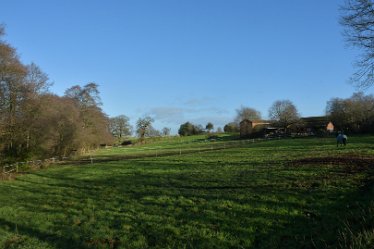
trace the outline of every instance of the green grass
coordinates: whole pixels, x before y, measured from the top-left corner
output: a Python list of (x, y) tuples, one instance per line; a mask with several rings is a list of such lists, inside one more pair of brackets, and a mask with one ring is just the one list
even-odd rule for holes
[[(232, 141), (227, 136), (214, 142), (206, 142), (204, 137), (191, 137), (186, 140), (174, 138), (134, 147), (103, 149), (92, 154), (94, 161), (105, 160), (91, 164), (58, 166), (17, 177), (14, 181), (0, 181), (0, 248), (340, 248), (371, 248), (374, 244), (374, 191), (373, 187), (374, 137), (351, 137), (347, 148), (336, 148), (334, 138), (316, 139), (297, 139), (266, 141), (253, 143)], [(119, 160), (122, 155), (135, 155), (139, 158)], [(190, 152), (179, 155), (176, 145)], [(175, 155), (163, 156), (174, 151)], [(206, 152), (198, 148), (208, 148)], [(156, 158), (154, 150), (159, 151)]]
[(207, 135), (203, 135), (180, 137), (152, 138), (146, 139), (144, 144), (139, 144), (132, 146), (115, 147), (93, 151), (80, 157), (81, 158), (93, 157), (97, 159), (103, 159), (107, 158), (112, 159), (115, 157), (133, 157), (152, 156), (170, 154), (181, 154), (194, 152), (198, 152), (220, 148), (235, 147), (242, 144), (249, 143), (253, 140), (239, 140), (237, 135), (220, 134), (217, 140), (210, 140)]

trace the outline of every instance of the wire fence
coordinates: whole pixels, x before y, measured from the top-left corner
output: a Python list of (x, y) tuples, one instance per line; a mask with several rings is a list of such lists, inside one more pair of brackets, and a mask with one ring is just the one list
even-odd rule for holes
[[(31, 170), (35, 170), (48, 167), (53, 164), (61, 163), (81, 164), (79, 163), (88, 164), (86, 163), (92, 164), (98, 162), (109, 161), (114, 160), (133, 159), (147, 157), (176, 156), (180, 156), (193, 153), (203, 153), (203, 152), (220, 150), (247, 146), (255, 143), (272, 140), (278, 140), (286, 137), (273, 137), (250, 139), (243, 139), (231, 141), (213, 140), (206, 139), (206, 140), (200, 142), (192, 141), (165, 146), (154, 146), (133, 148), (133, 147), (129, 148), (128, 153), (103, 155), (92, 155), (93, 153), (79, 159), (72, 160), (67, 157), (63, 157), (61, 161), (56, 157), (41, 160), (37, 160), (21, 162), (17, 162), (0, 166), (0, 175), (2, 179), (11, 177), (12, 175), (29, 172)], [(110, 148), (106, 150), (112, 150)]]
[(231, 141), (215, 140), (211, 140), (207, 139), (202, 141), (192, 141), (177, 143), (171, 145), (145, 146), (141, 146), (137, 147), (133, 146), (127, 147), (127, 146), (112, 148), (112, 147), (100, 150), (81, 158), (80, 162), (85, 163), (90, 163), (110, 161), (118, 160), (147, 158), (152, 157), (175, 156), (180, 156), (188, 154), (208, 152), (233, 148), (246, 147), (252, 144), (266, 141), (282, 139), (286, 137), (277, 137), (262, 138), (250, 139), (243, 139)]

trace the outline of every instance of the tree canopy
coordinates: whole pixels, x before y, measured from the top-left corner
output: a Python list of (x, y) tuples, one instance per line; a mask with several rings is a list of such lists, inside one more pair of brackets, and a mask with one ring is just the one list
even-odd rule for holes
[(269, 110), (269, 115), (270, 119), (274, 120), (279, 126), (284, 128), (286, 129), (291, 125), (295, 124), (300, 121), (300, 117), (295, 105), (289, 100), (276, 100), (272, 105)]
[(182, 124), (179, 129), (178, 132), (179, 135), (183, 136), (187, 136), (196, 135), (204, 133), (204, 130), (202, 126), (200, 125), (196, 125), (189, 122), (185, 122), (187, 123)]
[(327, 102), (326, 113), (330, 117), (334, 124), (337, 129), (348, 132), (361, 133), (370, 132), (374, 132), (374, 95), (365, 95), (361, 92), (358, 93), (354, 93), (350, 98), (344, 99), (338, 98), (334, 98)]
[(239, 127), (237, 123), (235, 122), (231, 122), (227, 124), (224, 127), (224, 132), (228, 133), (239, 132)]
[(109, 119), (110, 130), (113, 136), (116, 137), (120, 142), (123, 137), (128, 136), (132, 134), (132, 128), (130, 124), (129, 123), (129, 119), (127, 116), (123, 115), (118, 115), (120, 116), (113, 117)]
[[(77, 85), (67, 90), (65, 96), (61, 97), (53, 94), (48, 91), (50, 84), (48, 77), (36, 64), (24, 65), (19, 59), (15, 49), (11, 45), (0, 39), (0, 146), (1, 159), (10, 160), (33, 158), (43, 158), (51, 156), (58, 156), (62, 157), (74, 151), (80, 151), (96, 147), (103, 143), (110, 143), (112, 138), (108, 128), (108, 118), (100, 108), (100, 99), (97, 83), (89, 83), (83, 87)], [(0, 38), (4, 36), (4, 28), (0, 25)]]
[(261, 113), (255, 109), (253, 108), (241, 106), (240, 108), (236, 110), (236, 114), (235, 121), (238, 125), (242, 120), (246, 119), (251, 120), (257, 120), (261, 119)]
[(208, 122), (205, 128), (207, 128), (205, 129), (209, 132), (214, 129), (214, 125), (210, 122)]
[(144, 139), (146, 135), (152, 133), (154, 129), (153, 130), (152, 123), (153, 121), (154, 123), (154, 119), (149, 116), (145, 116), (147, 117), (140, 118), (137, 120), (136, 127), (136, 131), (138, 135), (141, 139)]

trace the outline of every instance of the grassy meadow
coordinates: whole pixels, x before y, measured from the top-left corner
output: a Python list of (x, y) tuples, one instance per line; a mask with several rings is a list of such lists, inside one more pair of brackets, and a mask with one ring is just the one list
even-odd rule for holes
[(208, 142), (203, 136), (185, 138), (168, 138), (137, 146), (102, 149), (85, 156), (93, 159), (93, 163), (73, 163), (69, 165), (59, 165), (21, 175), (14, 180), (0, 182), (0, 248), (221, 248), (374, 248), (374, 136), (350, 137), (347, 147), (336, 148), (335, 138), (313, 138), (264, 141), (233, 141), (229, 135)]

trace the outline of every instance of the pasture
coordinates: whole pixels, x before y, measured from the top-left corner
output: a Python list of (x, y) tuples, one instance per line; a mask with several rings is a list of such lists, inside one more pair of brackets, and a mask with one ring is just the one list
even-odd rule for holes
[(230, 137), (222, 137), (210, 143), (201, 137), (167, 139), (132, 147), (103, 149), (86, 156), (94, 162), (59, 165), (18, 176), (16, 180), (0, 182), (0, 248), (193, 248), (373, 248), (374, 242), (374, 137), (370, 136), (349, 138), (347, 147), (336, 148), (335, 138), (317, 138), (291, 139), (255, 142), (232, 141)]

